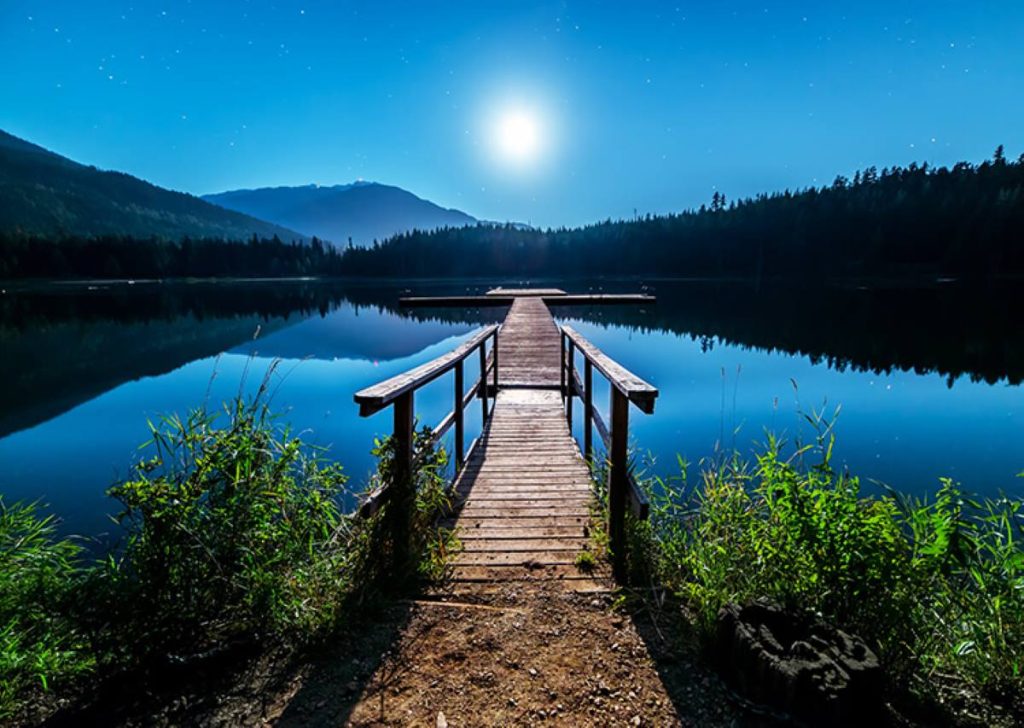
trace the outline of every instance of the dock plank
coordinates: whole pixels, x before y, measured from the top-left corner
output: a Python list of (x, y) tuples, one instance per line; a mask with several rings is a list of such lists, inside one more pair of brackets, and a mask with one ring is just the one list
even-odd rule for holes
[(492, 415), (473, 452), (454, 482), (461, 510), (453, 525), (464, 547), (453, 562), (452, 581), (463, 588), (512, 583), (551, 582), (572, 590), (594, 591), (603, 575), (583, 572), (574, 565), (579, 552), (592, 549), (590, 514), (593, 500), (589, 471), (570, 432), (565, 419), (559, 384), (560, 335), (546, 306), (540, 297), (516, 298), (498, 335), (499, 363), (499, 386)]
[[(499, 357), (498, 378), (499, 391), (502, 387), (536, 388), (558, 388), (560, 384), (560, 365), (561, 345), (560, 333), (550, 312), (542, 299), (538, 297), (515, 298), (499, 331), (497, 344)], [(525, 417), (536, 415), (546, 419), (553, 427), (558, 419), (558, 408), (540, 408), (537, 412), (530, 408), (527, 400), (502, 413), (508, 422), (504, 428), (496, 415), (494, 424), (498, 430), (514, 431), (516, 409)]]

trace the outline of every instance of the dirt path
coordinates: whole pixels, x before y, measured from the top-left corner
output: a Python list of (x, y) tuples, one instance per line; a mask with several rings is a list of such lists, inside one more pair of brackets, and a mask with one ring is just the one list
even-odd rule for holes
[(557, 584), (511, 588), (487, 595), (462, 594), (393, 602), (313, 654), (280, 649), (191, 670), (171, 681), (144, 674), (86, 708), (56, 714), (46, 723), (56, 726), (102, 725), (109, 726), (452, 726), (762, 726), (766, 723), (742, 712), (712, 672), (702, 665), (686, 635), (685, 621), (662, 612), (656, 620), (644, 608), (631, 613), (612, 607), (612, 596), (568, 592)]
[[(609, 726), (739, 725), (745, 723), (713, 674), (700, 667), (693, 654), (679, 647), (685, 641), (675, 624), (656, 626), (649, 615), (626, 616), (609, 611), (610, 597), (532, 590), (507, 591), (469, 601), (462, 595), (455, 604), (422, 600), (399, 605), (378, 625), (379, 634), (364, 633), (364, 648), (338, 644), (340, 654), (326, 655), (294, 678), (264, 704), (262, 715), (233, 715), (239, 719), (251, 718), (282, 726), (463, 726), (522, 725)], [(376, 660), (349, 656), (390, 637), (395, 639)]]

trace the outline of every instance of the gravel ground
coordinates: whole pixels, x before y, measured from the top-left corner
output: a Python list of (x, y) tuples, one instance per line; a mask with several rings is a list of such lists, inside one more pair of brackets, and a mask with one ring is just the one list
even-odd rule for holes
[[(667, 609), (655, 616), (638, 600), (636, 610), (614, 609), (609, 594), (583, 595), (535, 586), (487, 593), (433, 594), (419, 599), (389, 603), (314, 652), (288, 649), (237, 650), (217, 660), (160, 674), (129, 675), (105, 685), (102, 695), (81, 694), (74, 700), (46, 695), (13, 725), (88, 726), (428, 726), (435, 728), (466, 726), (778, 726), (786, 721), (749, 708), (700, 659), (681, 613)], [(969, 701), (949, 707), (961, 726), (1019, 726), (1012, 712)], [(909, 719), (893, 708), (882, 722), (898, 727), (949, 724), (950, 714)]]
[(50, 716), (50, 725), (180, 726), (428, 726), (432, 727), (536, 725), (575, 726), (754, 726), (768, 723), (740, 708), (714, 674), (700, 663), (686, 636), (684, 620), (614, 610), (609, 594), (574, 595), (555, 588), (529, 587), (484, 594), (432, 595), (415, 600), (393, 602), (314, 653), (274, 649), (220, 666), (206, 665), (167, 681), (144, 675), (116, 686), (112, 693)]
[(409, 604), (396, 639), (375, 667), (354, 680), (349, 665), (329, 660), (284, 691), (263, 718), (282, 725), (313, 726), (346, 724), (355, 726), (412, 725), (419, 726), (522, 725), (727, 726), (752, 724), (730, 700), (716, 676), (700, 666), (695, 656), (671, 648), (683, 642), (677, 630), (655, 625), (653, 620), (610, 612), (609, 596), (579, 595), (532, 588), (525, 590), (508, 589), (483, 598), (462, 595), (449, 601), (419, 601)]

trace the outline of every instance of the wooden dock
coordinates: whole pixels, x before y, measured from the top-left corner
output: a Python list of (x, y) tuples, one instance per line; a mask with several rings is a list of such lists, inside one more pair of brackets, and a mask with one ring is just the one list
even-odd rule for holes
[(558, 389), (560, 385), (560, 333), (548, 308), (540, 297), (515, 298), (497, 336), (498, 358), (501, 364), (498, 373), (498, 388), (523, 387), (537, 389)]
[[(452, 521), (464, 548), (453, 559), (452, 580), (456, 587), (544, 581), (583, 591), (603, 589), (600, 565), (596, 571), (582, 570), (576, 563), (580, 552), (594, 552), (592, 514), (594, 504), (589, 459), (593, 458), (592, 431), (596, 428), (607, 450), (609, 479), (608, 530), (617, 568), (623, 563), (625, 510), (630, 507), (642, 518), (647, 513), (627, 470), (628, 404), (651, 413), (658, 391), (621, 367), (567, 326), (559, 329), (547, 305), (549, 298), (567, 298), (563, 291), (537, 288), (518, 293), (504, 288), (489, 294), (490, 299), (509, 299), (510, 307), (503, 324), (484, 328), (455, 350), (415, 369), (355, 394), (364, 416), (394, 404), (395, 434), (401, 466), (398, 477), (414, 468), (411, 437), (414, 390), (449, 371), (455, 370), (455, 407), (433, 432), (437, 440), (455, 427), (455, 514)], [(475, 397), (481, 399), (484, 425), (481, 435), (464, 454), (464, 410)], [(610, 425), (606, 425), (592, 401), (591, 387), (594, 368), (611, 382)], [(572, 435), (572, 397), (583, 401), (584, 446), (582, 450)], [(407, 509), (411, 495), (392, 485), (393, 493), (375, 493), (367, 503), (372, 508), (386, 499)], [(478, 351), (480, 378), (466, 392), (464, 382), (464, 363)], [(582, 380), (576, 363), (577, 353), (582, 359)], [(460, 305), (445, 298), (439, 305)], [(402, 538), (402, 526), (397, 526), (395, 538)]]
[[(508, 289), (494, 289), (483, 295), (457, 295), (437, 297), (419, 297), (415, 296), (401, 297), (399, 301), (400, 306), (408, 308), (462, 307), (467, 308), (510, 306), (517, 299), (525, 296), (512, 295)], [(648, 294), (569, 294), (560, 292), (556, 289), (530, 289), (528, 297), (539, 298), (549, 306), (582, 306), (620, 304), (635, 304), (654, 303), (657, 298)]]
[(592, 501), (589, 469), (569, 432), (560, 393), (556, 390), (499, 389), (492, 418), (454, 484), (462, 505), (455, 526), (464, 548), (454, 559), (453, 581), (457, 582), (500, 582), (542, 579), (576, 580), (582, 588), (594, 588), (592, 576), (582, 572), (573, 564), (579, 552), (594, 549), (590, 537), (590, 508)]

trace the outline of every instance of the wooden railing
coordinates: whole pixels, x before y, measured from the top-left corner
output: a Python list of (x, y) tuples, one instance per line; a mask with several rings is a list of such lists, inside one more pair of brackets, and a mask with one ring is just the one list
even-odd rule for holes
[[(415, 391), (454, 369), (454, 407), (431, 432), (435, 444), (454, 426), (454, 446), (456, 473), (462, 468), (466, 458), (464, 427), (464, 410), (477, 395), (481, 399), (482, 422), (485, 426), (494, 407), (489, 405), (489, 392), (497, 390), (498, 374), (498, 358), (497, 337), (499, 325), (486, 326), (450, 352), (420, 366), (357, 392), (353, 397), (360, 408), (360, 416), (370, 416), (389, 406), (393, 406), (394, 420), (393, 435), (395, 448), (392, 478), (368, 496), (360, 506), (360, 514), (365, 517), (377, 512), (385, 501), (390, 501), (396, 549), (402, 549), (408, 541), (408, 520), (411, 515), (415, 494), (412, 487), (413, 460), (414, 398)], [(464, 381), (464, 362), (478, 351), (480, 376), (466, 392)], [(493, 372), (493, 388), (489, 387), (488, 376)], [(489, 358), (487, 347), (488, 340), (493, 340)], [(404, 560), (404, 554), (399, 553), (395, 560)]]
[[(623, 579), (625, 566), (625, 516), (627, 504), (637, 518), (647, 519), (649, 508), (646, 497), (639, 488), (629, 467), (628, 440), (629, 407), (630, 402), (647, 415), (653, 413), (658, 390), (607, 356), (570, 326), (561, 326), (561, 386), (569, 428), (572, 433), (573, 413), (573, 397), (578, 395), (583, 405), (583, 455), (592, 465), (594, 460), (593, 431), (596, 427), (606, 450), (608, 475), (608, 534), (616, 578)], [(610, 383), (609, 428), (593, 404), (593, 371), (595, 367)], [(575, 366), (576, 350), (582, 355), (584, 365), (582, 382)]]

